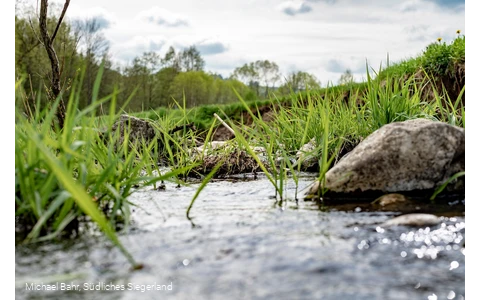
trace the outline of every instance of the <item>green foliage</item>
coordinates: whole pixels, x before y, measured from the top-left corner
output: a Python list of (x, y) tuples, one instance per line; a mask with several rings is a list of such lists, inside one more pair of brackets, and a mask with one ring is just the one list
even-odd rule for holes
[[(213, 100), (211, 103), (219, 104), (223, 104), (234, 103), (238, 101), (234, 91), (235, 90), (241, 95), (247, 98), (251, 95), (253, 91), (241, 82), (235, 79), (231, 79), (223, 80), (218, 78), (214, 80), (212, 88), (214, 92)], [(256, 99), (255, 95), (252, 99), (251, 97), (250, 100)]]
[[(156, 140), (140, 148), (129, 144), (129, 129), (124, 132), (124, 139), (120, 139), (120, 132), (111, 132), (112, 124), (120, 115), (115, 111), (117, 92), (98, 100), (82, 110), (78, 109), (81, 81), (75, 80), (69, 98), (64, 130), (52, 126), (54, 119), (54, 112), (59, 100), (52, 105), (52, 109), (45, 109), (32, 112), (29, 119), (16, 107), (15, 142), (15, 214), (18, 224), (30, 231), (25, 241), (40, 241), (54, 238), (73, 230), (78, 231), (81, 222), (88, 220), (87, 215), (99, 227), (126, 256), (132, 264), (137, 265), (133, 259), (123, 247), (113, 231), (119, 223), (128, 224), (130, 210), (127, 198), (133, 191), (133, 186), (146, 186), (160, 180), (165, 180), (175, 175), (175, 172), (162, 175), (150, 176), (143, 175), (145, 168), (158, 159), (152, 156), (152, 151), (156, 146)], [(110, 100), (109, 115), (100, 119), (95, 116), (96, 108)], [(101, 76), (97, 76), (93, 96), (96, 100)], [(21, 97), (21, 84), (16, 83), (17, 97)], [(107, 132), (102, 132), (99, 128), (107, 128)], [(139, 153), (129, 149), (141, 149)]]
[(190, 212), (196, 200), (201, 192), (206, 186), (207, 185), (224, 162), (225, 161), (220, 161), (220, 162), (216, 164), (216, 165), (202, 181), (199, 187), (196, 191), (187, 209), (186, 214), (187, 220), (188, 218), (191, 222)]
[(430, 198), (430, 201), (434, 202), (435, 199), (450, 183), (460, 177), (465, 176), (465, 171), (461, 171), (463, 172), (459, 172), (453, 175), (444, 183), (436, 189)]
[(364, 99), (368, 105), (366, 108), (367, 115), (372, 119), (372, 129), (375, 130), (389, 123), (421, 117), (434, 113), (429, 106), (421, 102), (421, 91), (415, 81), (415, 75), (402, 82), (397, 79), (388, 77), (382, 81), (372, 79), (368, 70), (367, 71), (368, 87), (365, 93)]
[(254, 151), (251, 144), (249, 141), (259, 137), (257, 141), (258, 145), (264, 148), (267, 152), (268, 163), (272, 166), (275, 166), (275, 161), (274, 151), (278, 146), (275, 140), (271, 140), (267, 137), (271, 137), (269, 133), (271, 129), (260, 117), (255, 115), (248, 105), (238, 93), (237, 95), (240, 101), (253, 120), (253, 121), (257, 128), (253, 130), (246, 130), (243, 128), (232, 123), (232, 128), (235, 132), (235, 139), (240, 147), (246, 150), (248, 154), (254, 158), (260, 168), (265, 174), (275, 188), (275, 192), (279, 194), (282, 201), (283, 190), (281, 187), (282, 180), (279, 186), (277, 182), (279, 175), (275, 167), (272, 169), (272, 173), (268, 170), (266, 165)]
[[(367, 82), (343, 86), (331, 87), (303, 93), (292, 94), (283, 101), (274, 98), (270, 101), (277, 104), (273, 119), (267, 123), (251, 111), (249, 112), (254, 122), (245, 130), (241, 130), (242, 126), (236, 127), (237, 142), (244, 147), (261, 146), (265, 148), (269, 166), (277, 166), (265, 171), (281, 200), (283, 195), (284, 168), (288, 168), (293, 179), (298, 184), (299, 161), (297, 165), (291, 165), (289, 162), (300, 147), (313, 138), (317, 148), (311, 152), (318, 160), (319, 165), (320, 197), (325, 191), (323, 182), (327, 171), (345, 146), (352, 147), (380, 127), (389, 123), (418, 118), (427, 118), (465, 127), (465, 113), (461, 103), (464, 87), (456, 99), (452, 101), (447, 97), (446, 102), (434, 88), (435, 101), (423, 101), (422, 93), (423, 82), (417, 82), (414, 74), (402, 79), (388, 76), (382, 80), (371, 77), (367, 68)], [(281, 165), (276, 164), (278, 160), (282, 161)], [(457, 111), (461, 111), (460, 117)], [(252, 156), (256, 154), (249, 152)]]
[(300, 71), (295, 72), (291, 72), (285, 79), (285, 83), (279, 87), (277, 92), (282, 95), (287, 95), (291, 92), (296, 93), (300, 91), (312, 90), (316, 90), (320, 89), (321, 84), (314, 75), (306, 72)]
[(201, 71), (192, 71), (188, 72), (183, 72), (178, 74), (173, 81), (170, 87), (170, 93), (174, 99), (182, 99), (184, 94), (187, 100), (188, 106), (196, 106), (200, 104), (202, 99), (210, 100), (213, 92), (211, 88), (213, 84), (213, 78), (209, 76), (205, 73)]
[(205, 62), (201, 56), (199, 51), (197, 50), (195, 46), (190, 46), (189, 48), (185, 49), (179, 53), (179, 57), (180, 65), (185, 72), (196, 71), (200, 71), (204, 70)]
[[(252, 62), (236, 69), (232, 78), (225, 80), (217, 75), (205, 73), (200, 53), (193, 46), (177, 54), (172, 47), (162, 59), (154, 53), (145, 53), (122, 73), (114, 69), (105, 56), (77, 53), (74, 45), (75, 33), (68, 24), (63, 24), (56, 42), (64, 61), (64, 96), (68, 101), (67, 116), (63, 130), (53, 127), (55, 106), (47, 107), (41, 92), (48, 61), (26, 20), (16, 17), (16, 77), (27, 72), (30, 80), (16, 81), (15, 170), (15, 185), (16, 221), (29, 229), (26, 242), (52, 239), (88, 223), (91, 219), (125, 255), (132, 264), (136, 263), (117, 238), (114, 229), (121, 223), (127, 226), (130, 212), (128, 198), (135, 186), (147, 186), (168, 178), (178, 182), (177, 175), (185, 175), (198, 162), (189, 155), (198, 133), (187, 130), (187, 124), (194, 123), (199, 129), (208, 130), (207, 140), (211, 137), (215, 120), (213, 114), (224, 115), (235, 131), (237, 145), (253, 157), (272, 184), (280, 200), (284, 200), (285, 180), (290, 173), (298, 186), (299, 166), (291, 161), (297, 150), (312, 138), (317, 145), (312, 154), (316, 154), (320, 167), (319, 180), (323, 181), (326, 172), (345, 144), (354, 145), (380, 127), (388, 123), (421, 117), (433, 119), (465, 127), (465, 111), (461, 103), (464, 86), (456, 100), (434, 90), (435, 101), (427, 102), (422, 99), (421, 83), (415, 82), (414, 73), (423, 68), (429, 76), (451, 74), (454, 66), (465, 62), (465, 37), (458, 37), (449, 45), (440, 42), (430, 45), (420, 57), (389, 66), (373, 79), (367, 66), (367, 83), (352, 83), (351, 72), (345, 74), (340, 86), (321, 88), (314, 76), (304, 72), (292, 73), (279, 91), (280, 95), (290, 94), (280, 99), (268, 93), (279, 77), (278, 66), (269, 60)], [(164, 148), (159, 149), (157, 142), (138, 141), (134, 146), (128, 141), (129, 130), (123, 133), (126, 138), (120, 139), (120, 132), (111, 132), (112, 124), (123, 110), (144, 111), (136, 115), (153, 119)], [(175, 170), (161, 176), (157, 164), (159, 156), (165, 157)], [(204, 180), (187, 209), (187, 218), (198, 195), (219, 168), (219, 163)], [(266, 105), (272, 107), (275, 116), (268, 123), (259, 116), (258, 108)], [(261, 159), (252, 146), (262, 146), (266, 152), (266, 159)], [(267, 100), (258, 102), (261, 82), (264, 86)], [(245, 127), (242, 118), (245, 112), (253, 123)], [(169, 129), (183, 126), (183, 130), (171, 134)], [(107, 80), (100, 86), (102, 71)], [(122, 96), (116, 86), (116, 82), (124, 92)], [(82, 65), (86, 71), (77, 74)], [(452, 180), (465, 174), (459, 172)], [(101, 118), (96, 117), (98, 112), (105, 115)], [(117, 112), (116, 103), (123, 107)], [(248, 87), (236, 78), (249, 83)], [(443, 190), (443, 185), (432, 197)]]
[(465, 37), (464, 35), (460, 35), (459, 31), (458, 34), (458, 38), (454, 39), (451, 45), (451, 56), (452, 62), (453, 64), (460, 63), (465, 63)]
[(419, 56), (403, 60), (397, 63), (390, 65), (387, 60), (387, 68), (378, 73), (378, 78), (382, 80), (387, 77), (394, 78), (400, 78), (404, 76), (409, 76), (415, 74), (417, 71), (422, 70), (426, 71), (429, 76), (442, 76), (447, 75), (452, 76), (454, 75), (455, 65), (465, 63), (465, 36), (460, 34), (450, 43), (442, 42), (440, 39), (426, 47)]
[(423, 67), (428, 74), (445, 75), (447, 72), (449, 65), (450, 65), (452, 48), (444, 42), (440, 42), (438, 43), (433, 43), (428, 46), (424, 52), (422, 62)]
[(260, 78), (255, 66), (255, 63), (251, 62), (235, 69), (232, 75), (232, 78), (235, 78), (247, 83), (248, 83), (251, 88), (253, 87), (255, 82), (259, 82)]
[(260, 84), (262, 83), (265, 88), (263, 97), (267, 98), (269, 94), (269, 88), (273, 87), (280, 78), (280, 74), (278, 65), (274, 62), (267, 60), (257, 60), (257, 61), (249, 63), (235, 69), (231, 77), (241, 80), (249, 85), (250, 88), (255, 90), (258, 96), (260, 96)]
[[(101, 98), (112, 93), (117, 86), (121, 92), (117, 96), (117, 103), (125, 106), (126, 111), (135, 112), (162, 107), (175, 106), (172, 98), (181, 99), (185, 89), (188, 107), (205, 104), (228, 103), (237, 101), (232, 89), (236, 89), (243, 95), (252, 100), (256, 99), (255, 93), (239, 81), (232, 79), (225, 80), (213, 74), (208, 74), (203, 71), (205, 63), (199, 52), (194, 45), (178, 52), (171, 46), (163, 58), (154, 52), (146, 52), (132, 60), (129, 66), (121, 68), (113, 64), (108, 53), (108, 42), (105, 38), (99, 21), (94, 19), (77, 20), (72, 23), (62, 22), (53, 46), (56, 50), (61, 64), (63, 95), (68, 98), (70, 91), (72, 79), (76, 77), (79, 70), (85, 70), (81, 88), (82, 97), (77, 105), (81, 109), (90, 105), (95, 78), (102, 63), (104, 67), (104, 74), (102, 84), (98, 93)], [(49, 86), (48, 71), (52, 68), (44, 48), (40, 43), (34, 30), (38, 30), (38, 20), (33, 12), (15, 16), (15, 44), (16, 62), (15, 75), (17, 79), (25, 73), (28, 80), (22, 81), (22, 90), (33, 110), (44, 108), (48, 104), (44, 87)], [(53, 33), (57, 21), (53, 16), (48, 19), (49, 31)], [(104, 114), (106, 110), (103, 104), (98, 108), (98, 112)], [(127, 104), (127, 99), (135, 91), (135, 97)], [(37, 108), (37, 94), (42, 96)], [(32, 26), (28, 21), (32, 18)]]
[(172, 99), (182, 99), (184, 94), (185, 96), (187, 107), (193, 107), (202, 104), (220, 104), (231, 103), (237, 101), (236, 96), (232, 90), (238, 88), (238, 90), (241, 95), (246, 95), (250, 90), (240, 82), (234, 79), (222, 80), (224, 79), (214, 78), (213, 76), (202, 71), (180, 72), (174, 79), (169, 90)]
[(465, 86), (463, 86), (454, 102), (448, 94), (444, 86), (442, 86), (442, 91), (433, 90), (435, 101), (431, 104), (433, 109), (436, 111), (436, 117), (443, 121), (456, 126), (465, 127), (465, 108), (462, 103), (462, 98), (465, 92)]
[[(31, 26), (28, 19), (24, 18), (15, 17), (15, 79), (19, 80), (23, 74), (28, 74), (27, 80), (21, 82), (23, 90), (29, 101), (32, 105), (36, 103), (37, 95), (43, 88), (46, 82), (50, 81), (45, 79), (49, 74), (51, 67), (49, 59), (43, 46), (38, 39), (38, 18), (32, 17)], [(75, 43), (73, 36), (73, 31), (70, 25), (62, 22), (53, 45), (57, 51), (57, 55), (62, 64), (62, 71), (66, 78), (72, 78), (76, 75), (79, 57), (75, 52)], [(49, 18), (47, 25), (50, 32), (54, 31), (54, 27), (57, 22), (55, 18)], [(47, 101), (46, 93), (40, 98), (40, 105), (45, 105)], [(32, 25), (37, 30), (37, 34), (32, 31)], [(65, 88), (69, 82), (65, 82)], [(71, 53), (75, 53), (75, 55), (71, 55)]]
[(406, 75), (408, 76), (416, 73), (421, 67), (421, 63), (422, 57), (418, 56), (420, 57), (406, 59), (392, 65), (389, 64), (387, 59), (387, 68), (380, 70), (378, 76), (378, 80), (382, 80), (387, 77), (394, 78), (401, 78)]

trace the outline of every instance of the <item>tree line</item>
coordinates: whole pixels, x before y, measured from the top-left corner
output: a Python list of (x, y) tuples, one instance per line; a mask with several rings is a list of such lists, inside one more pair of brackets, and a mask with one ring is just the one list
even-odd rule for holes
[[(81, 108), (89, 105), (92, 100), (96, 76), (103, 65), (102, 81), (98, 91), (99, 98), (109, 95), (116, 90), (122, 91), (117, 95), (117, 103), (122, 106), (134, 92), (134, 95), (126, 107), (127, 111), (138, 111), (165, 106), (175, 106), (175, 101), (182, 105), (185, 97), (186, 106), (190, 107), (205, 104), (223, 104), (238, 101), (234, 89), (246, 100), (252, 100), (268, 97), (271, 92), (282, 94), (320, 87), (320, 82), (311, 74), (302, 71), (292, 72), (283, 78), (276, 63), (268, 60), (258, 60), (236, 68), (228, 78), (205, 70), (205, 62), (195, 45), (179, 50), (172, 47), (162, 56), (152, 51), (144, 53), (136, 57), (126, 66), (115, 65), (109, 50), (109, 43), (103, 34), (101, 22), (95, 18), (59, 22), (61, 7), (52, 3), (45, 21), (46, 31), (54, 34), (51, 43), (58, 58), (61, 88), (66, 98), (71, 89), (73, 79), (77, 76), (83, 76), (80, 104)], [(15, 79), (25, 76), (22, 83), (25, 93), (24, 98), (33, 105), (40, 94), (42, 107), (48, 103), (48, 95), (51, 90), (49, 83), (52, 78), (51, 64), (42, 40), (41, 21), (35, 11), (18, 13), (16, 6), (15, 27)]]

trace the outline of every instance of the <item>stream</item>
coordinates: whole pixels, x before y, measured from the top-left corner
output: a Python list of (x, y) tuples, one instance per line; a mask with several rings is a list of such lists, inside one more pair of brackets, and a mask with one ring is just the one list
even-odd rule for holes
[[(368, 211), (359, 206), (346, 209), (319, 206), (316, 202), (294, 201), (295, 184), (291, 179), (287, 183), (285, 201), (280, 204), (273, 199), (274, 188), (264, 176), (256, 180), (217, 180), (208, 184), (194, 204), (191, 214), (195, 227), (186, 217), (186, 210), (199, 184), (177, 188), (175, 183), (166, 183), (166, 190), (140, 189), (131, 194), (132, 209), (131, 223), (126, 232), (120, 232), (120, 240), (137, 261), (145, 264), (143, 269), (131, 272), (129, 263), (119, 250), (100, 234), (84, 234), (78, 239), (26, 245), (16, 244), (15, 257), (16, 299), (305, 299), (465, 299), (465, 222), (464, 211), (450, 212), (438, 225), (430, 227), (410, 227), (402, 226), (383, 228), (379, 224), (398, 215), (398, 212)], [(312, 174), (304, 173), (299, 181), (300, 196), (313, 180)], [(47, 286), (60, 290), (45, 290)]]

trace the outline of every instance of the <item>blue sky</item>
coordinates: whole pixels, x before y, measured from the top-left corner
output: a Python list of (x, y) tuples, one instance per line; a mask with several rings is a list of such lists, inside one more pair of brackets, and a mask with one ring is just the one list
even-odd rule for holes
[[(151, 1), (126, 1), (84, 0), (71, 2), (67, 15), (69, 19), (95, 17), (101, 20), (105, 37), (109, 40), (112, 57), (117, 64), (124, 65), (145, 51), (156, 51), (162, 56), (171, 45), (179, 50), (195, 44), (206, 60), (206, 70), (229, 76), (235, 68), (251, 61), (267, 59), (277, 62), (283, 74), (299, 70), (313, 73), (324, 85), (329, 81), (336, 83), (343, 72), (348, 68), (352, 70), (356, 79), (360, 81), (365, 74), (365, 61), (376, 70), (389, 54), (390, 61), (396, 61), (417, 55), (430, 43), (441, 37), (449, 43), (459, 28), (465, 34), (465, 2), (453, 0), (385, 0), (374, 1), (356, 0), (259, 0)], [(36, 5), (36, 1), (31, 0), (32, 5)]]

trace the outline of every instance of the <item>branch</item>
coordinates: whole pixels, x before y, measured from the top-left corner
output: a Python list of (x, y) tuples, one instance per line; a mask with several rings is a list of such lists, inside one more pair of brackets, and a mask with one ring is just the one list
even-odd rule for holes
[(43, 45), (43, 43), (41, 39), (35, 30), (34, 26), (33, 26), (31, 18), (29, 16), (29, 24), (34, 35), (37, 39), (39, 43)]
[(32, 47), (23, 51), (23, 52), (17, 60), (18, 61), (20, 62), (21, 61), (32, 51), (38, 46), (43, 43), (40, 42), (42, 41), (37, 41), (36, 43), (32, 45)]
[(47, 22), (48, 0), (42, 0), (41, 3), (40, 13), (39, 18), (39, 24), (41, 36), (44, 45), (47, 49), (49, 45), (50, 47), (50, 38), (48, 34), (47, 23)]
[(54, 40), (61, 24), (65, 15), (65, 14), (70, 2), (70, 0), (66, 0), (61, 14), (56, 27), (53, 35), (51, 39), (52, 44)]
[[(40, 32), (43, 42), (44, 46), (48, 55), (51, 65), (52, 71), (51, 86), (51, 90), (47, 88), (47, 94), (49, 94), (49, 98), (53, 101), (59, 97), (61, 89), (60, 82), (60, 76), (59, 63), (57, 55), (53, 46), (53, 38), (49, 37), (47, 26), (48, 0), (41, 0), (41, 3), (39, 21)], [(63, 128), (65, 117), (65, 111), (66, 111), (64, 103), (61, 98), (59, 105), (57, 108), (56, 114), (60, 128)], [(63, 18), (65, 11), (68, 6), (69, 0), (66, 0), (66, 4), (63, 12), (58, 24), (57, 25), (57, 29)], [(55, 31), (55, 35), (57, 31)]]
[(52, 82), (51, 80), (52, 85), (53, 99), (54, 99), (59, 95), (60, 91), (59, 65), (58, 58), (52, 44), (52, 40), (48, 34), (47, 23), (48, 0), (41, 0), (40, 14), (39, 19), (39, 24), (41, 37), (50, 61), (52, 70)]
[(214, 112), (214, 117), (218, 119), (224, 127), (228, 130), (235, 136), (236, 136), (235, 131), (226, 123), (215, 113)]

